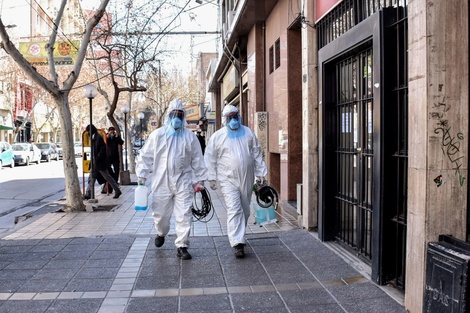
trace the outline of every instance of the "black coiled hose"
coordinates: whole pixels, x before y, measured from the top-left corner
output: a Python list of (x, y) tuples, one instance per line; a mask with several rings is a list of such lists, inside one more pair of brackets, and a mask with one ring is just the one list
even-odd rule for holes
[(267, 183), (267, 181), (261, 182), (257, 180), (253, 187), (253, 191), (255, 192), (256, 200), (259, 206), (263, 208), (268, 208), (273, 205), (276, 205), (276, 208), (279, 201), (279, 199), (278, 194), (276, 190)]
[[(210, 221), (213, 217), (214, 213), (213, 207), (210, 195), (207, 189), (205, 187), (203, 190), (194, 194), (194, 200), (193, 204), (191, 208), (193, 217), (198, 221), (206, 223)], [(198, 202), (201, 202), (199, 207)]]

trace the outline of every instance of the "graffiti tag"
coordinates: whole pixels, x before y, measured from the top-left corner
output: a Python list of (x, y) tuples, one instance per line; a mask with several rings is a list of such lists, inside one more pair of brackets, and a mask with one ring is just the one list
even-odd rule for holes
[(463, 186), (465, 179), (463, 175), (460, 170), (464, 156), (461, 156), (460, 149), (461, 142), (465, 139), (463, 135), (460, 131), (456, 135), (451, 133), (451, 127), (448, 127), (448, 123), (446, 120), (439, 122), (439, 127), (435, 128), (434, 133), (437, 134), (442, 133), (441, 148), (444, 155), (446, 155), (449, 160), (453, 165), (455, 172), (459, 179), (460, 186)]

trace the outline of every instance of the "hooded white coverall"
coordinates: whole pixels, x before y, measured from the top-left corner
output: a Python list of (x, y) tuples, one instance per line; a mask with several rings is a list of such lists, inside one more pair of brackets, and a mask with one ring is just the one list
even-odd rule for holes
[(192, 220), (191, 206), (194, 198), (194, 192), (192, 184), (206, 180), (206, 171), (200, 144), (194, 133), (184, 127), (185, 123), (185, 118), (181, 128), (175, 130), (172, 126), (170, 118), (171, 112), (175, 110), (183, 111), (185, 117), (186, 113), (183, 105), (179, 100), (170, 102), (168, 110), (169, 116), (166, 125), (152, 132), (139, 153), (136, 169), (137, 177), (151, 180), (150, 189), (152, 196), (152, 208), (156, 231), (158, 236), (166, 236), (170, 229), (170, 220), (173, 212), (175, 214), (176, 248), (189, 247), (189, 237)]
[[(209, 181), (214, 180), (218, 180), (224, 199), (227, 209), (227, 218), (228, 238), (232, 248), (239, 244), (245, 244), (245, 234), (246, 226), (250, 213), (250, 206), (255, 176), (265, 176), (267, 173), (267, 168), (265, 162), (263, 161), (261, 149), (257, 138), (250, 128), (242, 125), (236, 130), (232, 130), (227, 125), (214, 133), (210, 138), (206, 148), (204, 157), (207, 170), (207, 177)], [(224, 109), (223, 115), (239, 111), (233, 105), (227, 105)]]

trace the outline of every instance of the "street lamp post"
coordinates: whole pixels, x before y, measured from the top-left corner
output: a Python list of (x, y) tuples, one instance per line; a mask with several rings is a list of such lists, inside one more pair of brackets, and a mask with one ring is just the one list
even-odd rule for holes
[(142, 142), (143, 138), (143, 129), (142, 122), (145, 116), (143, 112), (139, 112), (138, 117), (140, 120), (140, 148), (142, 148), (143, 144)]
[[(88, 175), (93, 175), (93, 168), (94, 150), (92, 142), (93, 134), (93, 130), (91, 126), (92, 124), (92, 102), (93, 98), (97, 95), (98, 91), (94, 85), (88, 85), (83, 88), (83, 92), (85, 96), (85, 97), (89, 99), (89, 111), (90, 121), (89, 125), (90, 147), (90, 174)], [(91, 194), (90, 195), (90, 199), (95, 199), (94, 184), (91, 184), (90, 189)]]
[(125, 141), (125, 169), (127, 172), (128, 168), (127, 157), (128, 152), (127, 145), (127, 113), (128, 113), (130, 109), (128, 104), (124, 104), (121, 108), (121, 111), (124, 115), (124, 125)]

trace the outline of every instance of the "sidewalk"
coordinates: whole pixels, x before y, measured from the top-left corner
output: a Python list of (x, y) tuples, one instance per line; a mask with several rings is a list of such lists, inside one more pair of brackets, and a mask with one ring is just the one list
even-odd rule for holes
[(351, 266), (330, 247), (316, 239), (315, 234), (299, 228), (292, 217), (277, 215), (278, 222), (261, 226), (254, 223), (254, 218), (250, 217), (247, 233), (246, 258), (235, 259), (226, 235), (226, 217), (220, 192), (210, 191), (216, 214), (208, 223), (194, 222), (191, 233), (191, 248), (192, 260), (181, 260), (176, 257), (174, 222), (164, 246), (157, 249), (154, 245), (155, 234), (151, 210), (135, 211), (133, 205), (135, 185), (122, 186), (123, 195), (117, 200), (110, 195), (95, 194), (99, 204), (98, 211), (75, 213), (49, 213), (39, 216), (24, 226), (0, 238), (0, 312), (97, 312), (101, 313), (138, 312), (319, 312), (406, 312), (404, 307)]

